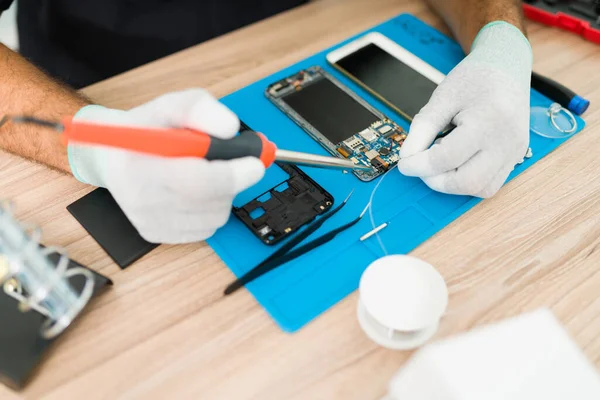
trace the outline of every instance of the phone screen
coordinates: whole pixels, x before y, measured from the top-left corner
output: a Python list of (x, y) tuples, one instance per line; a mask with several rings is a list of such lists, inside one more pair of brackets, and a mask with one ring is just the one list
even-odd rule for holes
[(368, 89), (402, 114), (412, 120), (422, 107), (426, 105), (437, 86), (437, 84), (376, 45), (372, 43), (337, 61), (336, 65), (362, 84)]
[(359, 103), (328, 79), (322, 78), (301, 89), (283, 97), (284, 102), (329, 140), (335, 144), (347, 139), (354, 134), (363, 130), (381, 118), (374, 114)]

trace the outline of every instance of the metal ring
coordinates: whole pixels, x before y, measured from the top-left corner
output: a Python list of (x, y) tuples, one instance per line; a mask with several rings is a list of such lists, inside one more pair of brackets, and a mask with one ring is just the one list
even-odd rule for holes
[[(548, 111), (550, 118), (551, 123), (556, 130), (564, 134), (570, 134), (574, 133), (577, 129), (577, 121), (573, 114), (567, 109), (561, 106), (557, 103), (553, 103), (550, 107)], [(556, 121), (555, 117), (561, 113), (562, 111), (569, 119), (571, 123), (571, 128), (567, 130), (564, 129), (559, 126)]]

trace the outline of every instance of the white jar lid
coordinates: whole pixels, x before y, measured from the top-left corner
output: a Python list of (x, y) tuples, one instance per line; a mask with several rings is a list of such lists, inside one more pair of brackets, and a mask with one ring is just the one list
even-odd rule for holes
[(421, 330), (408, 332), (395, 330), (388, 328), (378, 322), (370, 315), (366, 311), (363, 303), (359, 301), (357, 313), (358, 320), (361, 327), (367, 336), (376, 343), (386, 348), (397, 350), (408, 350), (417, 348), (424, 344), (433, 337), (437, 331), (439, 323), (438, 322)]
[(437, 270), (427, 263), (414, 257), (403, 255), (391, 255), (379, 259), (374, 262), (366, 269), (361, 278), (359, 288), (359, 294), (360, 300), (365, 310), (373, 319), (386, 328), (402, 332), (414, 332), (428, 329), (437, 325), (448, 304), (448, 291), (444, 280)]

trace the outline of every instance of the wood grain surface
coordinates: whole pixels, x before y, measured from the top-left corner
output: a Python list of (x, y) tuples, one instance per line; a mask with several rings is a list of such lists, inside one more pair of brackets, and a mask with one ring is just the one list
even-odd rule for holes
[[(162, 246), (128, 269), (122, 272), (68, 213), (64, 207), (91, 190), (73, 178), (6, 154), (0, 154), (0, 196), (14, 200), (18, 218), (42, 226), (45, 243), (66, 247), (73, 258), (114, 279), (115, 287), (92, 304), (88, 313), (54, 345), (28, 387), (19, 394), (0, 387), (0, 399), (147, 399), (151, 398), (204, 399), (378, 399), (384, 394), (387, 382), (412, 353), (387, 351), (370, 342), (361, 331), (355, 317), (357, 297), (355, 293), (293, 336), (281, 332), (246, 291), (223, 300), (221, 292), (233, 276), (207, 245)], [(560, 81), (592, 101), (585, 130), (510, 183), (494, 198), (483, 202), (412, 252), (437, 267), (450, 287), (450, 306), (437, 337), (441, 338), (540, 307), (551, 308), (589, 358), (600, 366), (600, 144), (600, 73), (600, 48), (572, 34), (530, 23), (529, 32), (535, 55), (535, 69)], [(207, 88), (220, 97), (398, 14), (409, 12), (443, 30), (441, 22), (418, 0), (321, 0), (202, 44), (85, 89), (85, 93), (99, 103), (116, 108), (130, 108), (163, 93), (195, 86)]]

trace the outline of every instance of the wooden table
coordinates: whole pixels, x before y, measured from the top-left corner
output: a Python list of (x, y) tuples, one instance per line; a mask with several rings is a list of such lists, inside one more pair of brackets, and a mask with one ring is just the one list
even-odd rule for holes
[[(358, 326), (355, 316), (357, 297), (353, 294), (295, 335), (282, 333), (246, 291), (223, 300), (221, 291), (233, 276), (207, 245), (162, 246), (125, 271), (121, 271), (65, 210), (66, 206), (91, 190), (76, 180), (6, 154), (0, 154), (0, 195), (16, 201), (18, 218), (41, 225), (44, 231), (44, 243), (65, 246), (75, 259), (114, 279), (115, 287), (92, 304), (88, 313), (54, 347), (27, 389), (18, 395), (0, 386), (0, 398), (96, 399), (129, 398), (258, 399), (375, 399), (384, 394), (388, 380), (412, 354), (382, 349), (367, 339)], [(587, 129), (506, 186), (495, 198), (483, 202), (413, 252), (437, 267), (450, 287), (449, 315), (444, 319), (438, 338), (544, 306), (551, 308), (595, 365), (600, 365), (600, 181), (600, 111), (595, 106), (586, 114)], [(113, 107), (129, 108), (166, 92), (194, 86), (206, 87), (220, 97), (401, 12), (409, 12), (443, 30), (441, 22), (418, 0), (321, 0), (208, 42), (83, 90), (97, 102)], [(571, 34), (533, 24), (529, 27), (535, 55), (535, 69), (558, 80), (600, 105), (600, 48)]]

